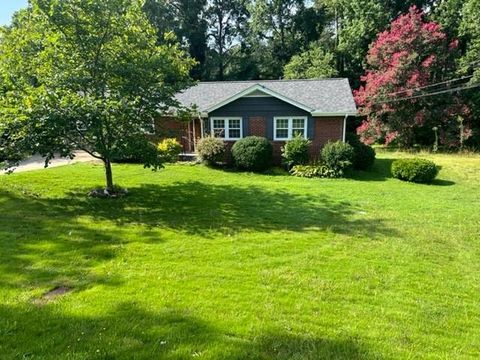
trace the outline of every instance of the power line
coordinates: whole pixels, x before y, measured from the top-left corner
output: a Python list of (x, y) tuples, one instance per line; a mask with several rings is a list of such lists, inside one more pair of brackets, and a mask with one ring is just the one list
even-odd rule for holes
[(404, 90), (387, 94), (387, 96), (389, 96), (404, 93), (411, 91), (419, 91), (419, 90), (438, 86), (439, 85), (448, 84), (450, 83), (468, 79), (473, 77), (473, 75), (468, 75), (470, 76), (466, 76), (445, 81), (432, 84), (424, 86), (411, 89)]
[[(434, 87), (445, 84), (451, 84), (449, 83), (465, 80), (474, 77), (474, 75), (467, 75), (469, 76), (465, 76), (458, 78), (456, 78), (428, 85), (400, 91), (389, 93), (385, 95), (388, 96), (405, 93), (411, 91), (418, 91), (420, 90), (429, 88)], [(473, 61), (467, 64), (468, 65), (474, 65), (479, 64), (480, 66), (480, 60), (476, 60), (478, 61)]]
[(376, 103), (375, 105), (401, 101), (414, 99), (432, 96), (441, 94), (445, 93), (449, 93), (457, 91), (461, 91), (478, 87), (480, 87), (480, 83), (476, 83), (471, 85), (453, 88), (439, 91), (435, 91), (430, 93), (426, 93), (414, 96), (407, 97), (389, 100)]

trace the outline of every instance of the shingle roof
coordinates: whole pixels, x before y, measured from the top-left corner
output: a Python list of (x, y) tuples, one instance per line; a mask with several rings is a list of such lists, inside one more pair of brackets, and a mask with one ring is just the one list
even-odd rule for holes
[(194, 86), (177, 95), (177, 99), (185, 106), (191, 106), (195, 104), (200, 112), (208, 112), (209, 109), (220, 103), (224, 102), (238, 94), (258, 85), (295, 102), (301, 104), (317, 113), (346, 113), (351, 114), (357, 111), (349, 83), (347, 79), (320, 79), (318, 80), (279, 80), (257, 81), (236, 81), (214, 82), (201, 82)]

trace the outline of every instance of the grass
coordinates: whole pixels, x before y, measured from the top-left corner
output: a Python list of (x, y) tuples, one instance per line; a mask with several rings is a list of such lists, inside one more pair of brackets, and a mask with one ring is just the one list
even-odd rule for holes
[[(130, 190), (129, 197), (115, 200), (90, 199), (85, 194), (103, 182), (102, 167), (94, 164), (83, 164), (0, 177), (0, 357), (7, 359), (273, 359), (457, 359), (480, 358), (480, 156), (424, 155), (443, 166), (438, 179), (432, 186), (404, 183), (389, 177), (390, 161), (406, 154), (381, 153), (372, 173), (361, 173), (348, 180), (310, 180), (285, 176), (224, 172), (200, 166), (173, 165), (155, 174), (136, 165), (118, 165), (113, 168), (116, 181)], [(66, 294), (50, 298), (43, 295), (58, 287), (70, 289)]]

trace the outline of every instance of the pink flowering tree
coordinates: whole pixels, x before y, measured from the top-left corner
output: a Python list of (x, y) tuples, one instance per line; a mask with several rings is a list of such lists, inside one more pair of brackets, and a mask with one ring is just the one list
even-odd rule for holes
[[(456, 122), (458, 116), (466, 116), (468, 112), (451, 94), (428, 97), (417, 97), (429, 92), (441, 89), (441, 87), (423, 88), (426, 86), (443, 81), (445, 75), (453, 64), (452, 60), (457, 49), (458, 41), (449, 41), (438, 23), (425, 21), (423, 13), (413, 5), (407, 14), (402, 15), (393, 21), (389, 29), (379, 34), (376, 40), (371, 46), (367, 56), (368, 71), (361, 79), (363, 85), (355, 93), (356, 102), (366, 119), (357, 130), (364, 143), (383, 142), (387, 145), (396, 140), (400, 146), (409, 147), (427, 132), (433, 137), (432, 128), (444, 128), (443, 123)], [(464, 122), (463, 130), (468, 137), (468, 125)], [(445, 138), (450, 133), (450, 126), (445, 126)], [(456, 111), (460, 113), (451, 114)]]

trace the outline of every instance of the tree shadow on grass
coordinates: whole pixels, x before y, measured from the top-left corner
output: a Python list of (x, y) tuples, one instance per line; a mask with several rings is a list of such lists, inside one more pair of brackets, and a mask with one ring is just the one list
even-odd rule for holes
[(79, 289), (101, 283), (115, 285), (121, 282), (121, 274), (102, 275), (92, 269), (116, 257), (127, 242), (148, 242), (159, 244), (165, 241), (160, 231), (165, 230), (212, 239), (217, 239), (243, 232), (264, 233), (283, 231), (296, 233), (320, 231), (371, 238), (400, 236), (380, 218), (368, 218), (361, 214), (361, 209), (349, 203), (340, 201), (326, 195), (301, 195), (286, 191), (272, 190), (254, 186), (216, 185), (193, 181), (161, 185), (152, 184), (144, 185), (131, 189), (128, 197), (110, 200), (87, 198), (85, 189), (60, 198), (43, 198), (34, 195), (22, 196), (6, 192), (0, 193), (0, 259), (0, 284), (7, 286), (48, 287), (63, 286)]
[(107, 313), (83, 315), (71, 315), (60, 312), (54, 304), (41, 308), (33, 308), (22, 305), (6, 306), (0, 304), (0, 350), (6, 358), (31, 358), (54, 359), (79, 358), (98, 359), (182, 359), (195, 357), (214, 359), (275, 359), (279, 360), (296, 359), (375, 359), (359, 339), (351, 338), (333, 339), (299, 335), (270, 330), (255, 337), (240, 336), (229, 330), (224, 331), (196, 317), (189, 312), (174, 308), (145, 311), (134, 303), (121, 303)]
[(194, 181), (174, 183), (164, 186), (148, 184), (131, 189), (128, 197), (111, 201), (86, 199), (83, 193), (72, 193), (70, 198), (65, 200), (75, 214), (90, 215), (102, 220), (113, 221), (122, 226), (132, 224), (141, 224), (151, 228), (166, 228), (194, 235), (199, 235), (211, 238), (225, 234), (229, 235), (243, 231), (267, 233), (278, 231), (302, 232), (309, 231), (329, 231), (334, 233), (350, 235), (364, 235), (373, 238), (380, 236), (396, 236), (395, 231), (384, 224), (383, 219), (368, 219), (356, 216), (361, 209), (348, 202), (340, 201), (326, 195), (302, 195), (280, 190), (270, 190), (255, 186), (243, 187), (231, 185), (217, 185)]
[(392, 177), (391, 168), (392, 164), (395, 159), (376, 159), (374, 164), (370, 170), (364, 171), (354, 171), (350, 177), (351, 179), (359, 181), (384, 181)]
[(36, 195), (22, 196), (0, 191), (0, 285), (4, 287), (25, 287), (30, 288), (41, 287), (43, 291), (48, 287), (65, 286), (80, 289), (94, 283), (109, 285), (116, 285), (120, 282), (119, 278), (113, 275), (106, 278), (92, 272), (92, 267), (115, 258), (122, 242), (122, 230), (111, 229), (107, 232), (86, 225), (80, 222), (69, 206), (62, 207), (56, 206), (60, 199), (40, 199)]

